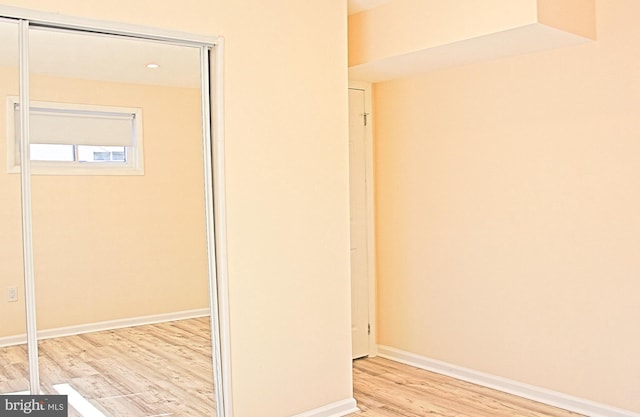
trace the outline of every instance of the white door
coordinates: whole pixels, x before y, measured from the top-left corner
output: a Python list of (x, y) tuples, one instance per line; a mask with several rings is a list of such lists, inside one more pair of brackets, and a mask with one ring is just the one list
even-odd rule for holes
[(369, 355), (369, 298), (367, 216), (366, 156), (366, 122), (364, 90), (349, 88), (349, 111), (350, 127), (349, 131), (350, 157), (350, 212), (351, 246), (352, 334), (352, 353), (353, 359)]

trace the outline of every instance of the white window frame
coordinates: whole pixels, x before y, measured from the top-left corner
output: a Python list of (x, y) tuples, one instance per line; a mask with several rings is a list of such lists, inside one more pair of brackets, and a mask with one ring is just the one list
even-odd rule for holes
[[(113, 113), (125, 115), (133, 115), (133, 125), (131, 145), (126, 147), (127, 163), (112, 162), (89, 162), (71, 161), (67, 162), (53, 161), (42, 161), (34, 160), (30, 161), (32, 174), (37, 175), (144, 175), (144, 161), (142, 123), (142, 108), (79, 104), (39, 101), (30, 101), (30, 108), (35, 109), (43, 109), (82, 113)], [(20, 173), (20, 161), (17, 157), (20, 140), (15, 129), (16, 123), (15, 118), (17, 114), (15, 107), (19, 100), (18, 96), (8, 96), (6, 108), (7, 134), (7, 173)], [(75, 143), (72, 145), (108, 146), (108, 144), (95, 143)], [(56, 144), (53, 140), (47, 143)]]

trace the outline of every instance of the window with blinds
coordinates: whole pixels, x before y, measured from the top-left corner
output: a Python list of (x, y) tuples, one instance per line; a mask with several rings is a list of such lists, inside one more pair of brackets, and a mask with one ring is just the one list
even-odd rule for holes
[[(117, 174), (143, 174), (142, 143), (142, 111), (138, 108), (127, 108), (32, 101), (30, 105), (29, 126), (29, 151), (32, 171), (37, 174), (96, 174), (100, 175)], [(10, 97), (8, 104), (8, 127), (12, 130), (8, 135), (8, 168), (10, 172), (19, 172), (20, 164), (20, 115), (21, 109), (16, 97)]]

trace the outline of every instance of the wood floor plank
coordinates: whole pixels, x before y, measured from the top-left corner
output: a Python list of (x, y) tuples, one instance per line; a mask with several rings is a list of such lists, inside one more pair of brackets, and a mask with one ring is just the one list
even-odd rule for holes
[[(41, 388), (44, 393), (58, 393), (53, 386), (67, 383), (107, 417), (154, 417), (164, 416), (207, 417), (215, 415), (215, 403), (209, 321), (207, 317), (181, 321), (98, 332), (39, 341), (39, 350)], [(15, 346), (0, 349), (0, 392), (15, 392), (27, 389), (28, 383), (26, 368), (27, 354), (24, 346)], [(81, 417), (77, 412), (71, 409), (69, 417)]]
[(354, 394), (361, 411), (350, 415), (350, 417), (517, 417), (580, 417), (577, 414), (449, 377), (381, 358), (376, 357), (354, 361)]

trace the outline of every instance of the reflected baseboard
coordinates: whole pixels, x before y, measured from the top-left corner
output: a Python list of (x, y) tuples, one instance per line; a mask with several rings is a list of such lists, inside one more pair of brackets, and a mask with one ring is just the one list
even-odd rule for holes
[(343, 416), (360, 411), (357, 407), (355, 399), (349, 398), (344, 400), (335, 402), (318, 408), (313, 410), (308, 411), (294, 416), (292, 417), (339, 417)]
[[(69, 336), (108, 330), (167, 322), (186, 319), (209, 316), (210, 312), (208, 308), (203, 308), (153, 315), (143, 316), (84, 324), (38, 331), (37, 336), (38, 340)], [(27, 339), (26, 334), (21, 334), (3, 337), (0, 337), (0, 347), (26, 344)]]

